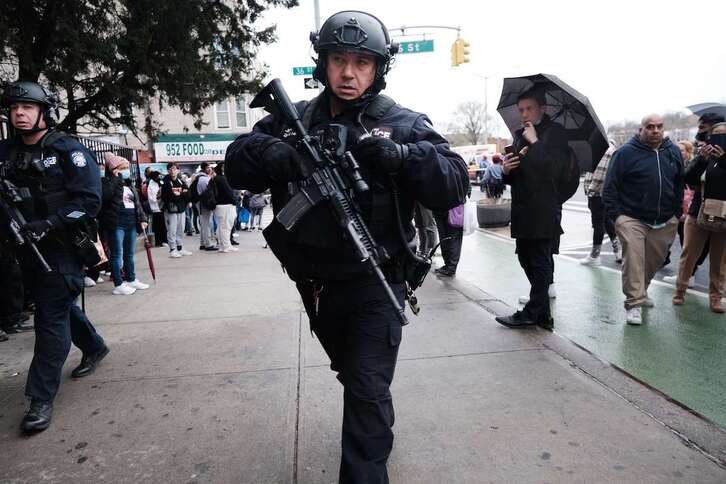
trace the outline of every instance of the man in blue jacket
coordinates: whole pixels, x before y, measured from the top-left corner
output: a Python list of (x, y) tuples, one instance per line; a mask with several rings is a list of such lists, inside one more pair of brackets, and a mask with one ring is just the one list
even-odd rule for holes
[[(370, 190), (353, 195), (358, 209), (378, 243), (390, 257), (381, 267), (400, 305), (406, 290), (407, 245), (415, 238), (411, 222), (416, 201), (433, 210), (447, 210), (462, 203), (468, 191), (468, 167), (433, 128), (427, 116), (404, 108), (380, 93), (397, 47), (380, 20), (365, 12), (347, 11), (332, 15), (311, 38), (318, 57), (314, 75), (326, 89), (312, 101), (295, 104), (308, 131), (316, 135), (335, 122), (348, 128), (347, 148), (355, 155)], [(298, 287), (313, 330), (331, 360), (331, 367), (344, 387), (342, 450), (339, 483), (388, 483), (386, 465), (393, 443), (394, 412), (390, 390), (402, 333), (401, 322), (376, 278), (361, 264), (323, 203), (311, 209), (288, 234), (276, 219), (264, 231), (265, 238)], [(277, 116), (268, 116), (231, 144), (226, 153), (227, 175), (232, 186), (260, 193), (270, 188), (276, 216), (292, 196), (288, 185), (297, 186), (300, 175), (297, 134)]]
[(639, 133), (613, 154), (603, 188), (603, 200), (609, 217), (613, 220), (618, 237), (622, 244), (623, 255), (622, 288), (625, 295), (626, 320), (628, 324), (638, 325), (642, 323), (641, 307), (652, 307), (652, 302), (647, 295), (647, 289), (655, 273), (662, 266), (674, 237), (682, 210), (683, 189), (683, 164), (679, 148), (664, 136), (664, 123), (661, 116), (653, 114), (643, 118)]

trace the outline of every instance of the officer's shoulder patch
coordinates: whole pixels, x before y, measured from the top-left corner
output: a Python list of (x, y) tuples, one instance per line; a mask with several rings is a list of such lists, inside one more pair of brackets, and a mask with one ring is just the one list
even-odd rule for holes
[(57, 156), (53, 155), (46, 157), (42, 161), (45, 168), (48, 168), (57, 164)]
[(83, 152), (79, 151), (73, 151), (71, 154), (71, 160), (73, 164), (77, 167), (81, 168), (86, 166), (87, 165), (87, 161), (85, 156)]
[(391, 138), (393, 131), (391, 128), (385, 127), (376, 127), (371, 130), (371, 135), (376, 137)]

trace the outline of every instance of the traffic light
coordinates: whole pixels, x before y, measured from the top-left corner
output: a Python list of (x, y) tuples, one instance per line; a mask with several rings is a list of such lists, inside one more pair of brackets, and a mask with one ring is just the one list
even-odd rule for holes
[(455, 41), (451, 48), (451, 52), (452, 66), (455, 67), (463, 63), (470, 62), (469, 55), (470, 51), (468, 48), (470, 45), (470, 43), (459, 37)]

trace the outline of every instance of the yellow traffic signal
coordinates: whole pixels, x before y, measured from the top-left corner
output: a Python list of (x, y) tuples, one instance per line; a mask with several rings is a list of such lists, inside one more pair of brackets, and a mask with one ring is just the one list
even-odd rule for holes
[(452, 66), (455, 67), (463, 63), (470, 62), (469, 55), (470, 51), (468, 48), (470, 45), (470, 43), (461, 38), (457, 38), (452, 46), (451, 51)]

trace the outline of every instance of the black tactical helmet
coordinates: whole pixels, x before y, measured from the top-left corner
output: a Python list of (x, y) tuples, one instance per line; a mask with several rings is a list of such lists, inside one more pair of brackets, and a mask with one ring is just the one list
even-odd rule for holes
[[(35, 82), (25, 81), (19, 81), (7, 85), (4, 90), (0, 101), (0, 105), (4, 108), (9, 108), (11, 104), (19, 102), (26, 102), (40, 104), (43, 108), (42, 112), (48, 129), (57, 123), (57, 99), (53, 95), (49, 93), (39, 84)], [(39, 131), (38, 125), (40, 120), (38, 118), (33, 129), (28, 131)]]
[(377, 58), (376, 77), (373, 88), (377, 92), (385, 87), (384, 75), (390, 70), (392, 57), (398, 52), (398, 44), (390, 40), (389, 34), (385, 26), (379, 19), (372, 15), (361, 11), (341, 11), (328, 18), (322, 26), (319, 32), (312, 32), (310, 37), (314, 50), (318, 55), (316, 62), (316, 68), (313, 77), (325, 85), (327, 81), (326, 77), (325, 68), (327, 53), (332, 50), (340, 49), (372, 55)]

